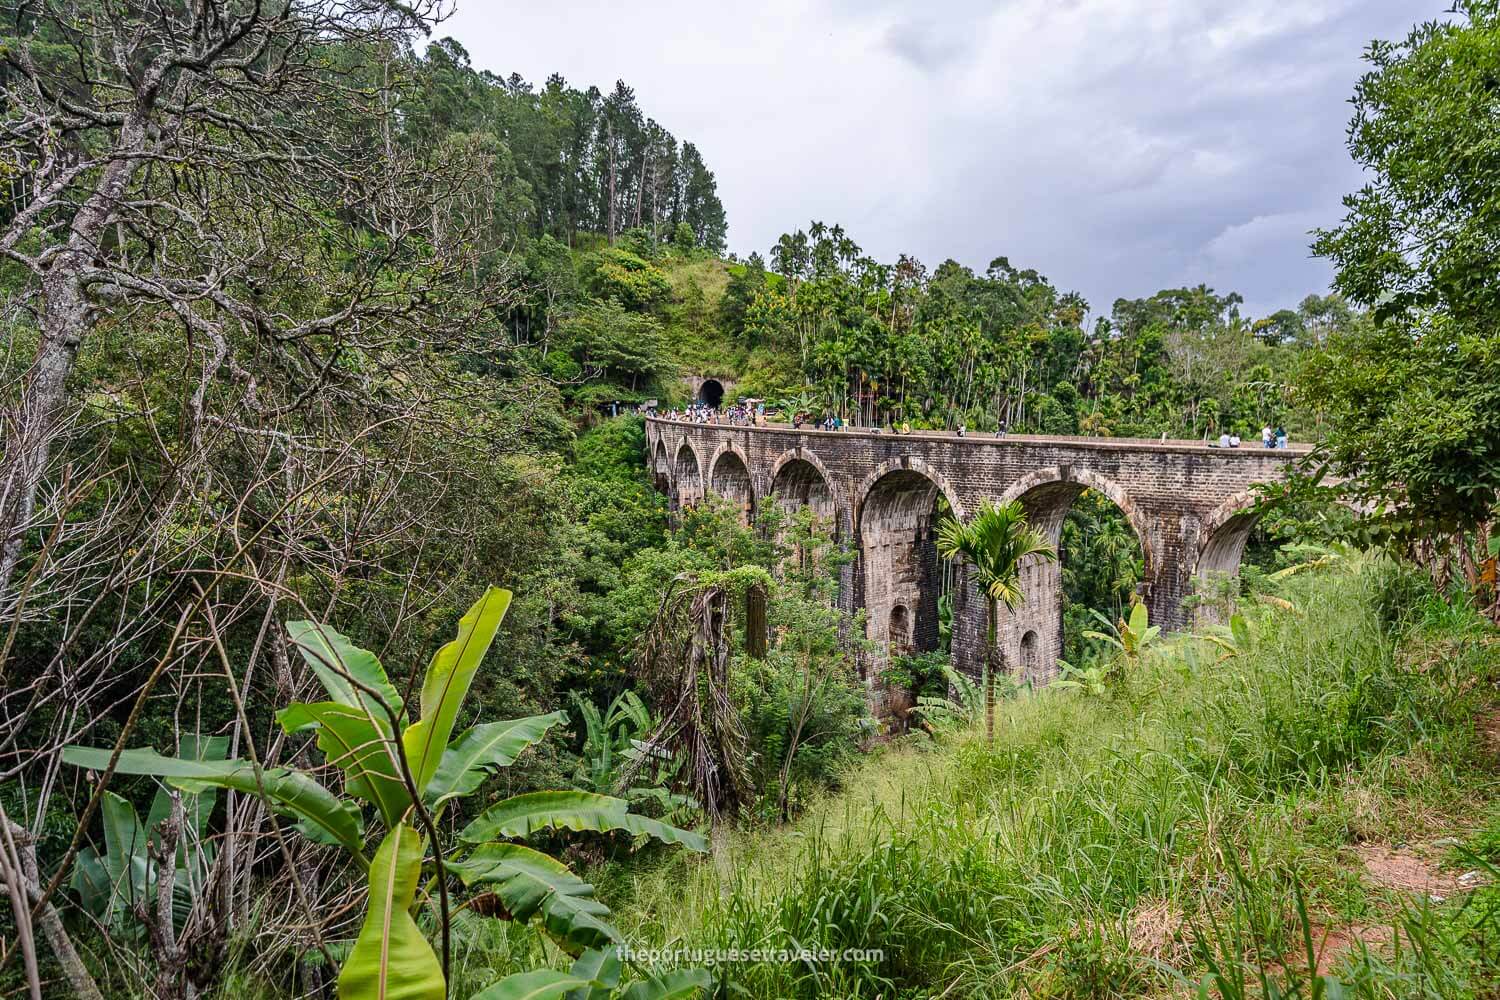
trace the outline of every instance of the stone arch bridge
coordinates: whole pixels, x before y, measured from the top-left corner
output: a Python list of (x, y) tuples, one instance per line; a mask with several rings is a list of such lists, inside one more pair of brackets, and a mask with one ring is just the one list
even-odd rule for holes
[[(709, 490), (742, 505), (748, 516), (772, 493), (788, 509), (811, 504), (857, 556), (841, 570), (840, 603), (847, 610), (866, 609), (869, 638), (887, 648), (936, 649), (940, 571), (935, 549), (935, 511), (940, 494), (957, 517), (968, 518), (983, 501), (1020, 501), (1034, 524), (1057, 545), (1067, 511), (1084, 490), (1097, 490), (1120, 507), (1141, 545), (1145, 564), (1140, 590), (1155, 623), (1178, 629), (1190, 620), (1183, 603), (1198, 576), (1235, 573), (1256, 515), (1250, 512), (1253, 486), (1279, 478), (1285, 465), (1309, 449), (1211, 448), (1197, 442), (1030, 436), (967, 436), (937, 433), (894, 434), (855, 430), (828, 432), (779, 427), (689, 423), (654, 417), (646, 421), (649, 461), (658, 487), (676, 508), (696, 504)], [(1060, 563), (1034, 562), (1023, 569), (1025, 604), (1003, 618), (998, 638), (1011, 668), (1035, 683), (1052, 678), (1062, 646)], [(985, 606), (961, 572), (953, 585), (953, 655), (958, 668), (977, 674), (982, 658)]]

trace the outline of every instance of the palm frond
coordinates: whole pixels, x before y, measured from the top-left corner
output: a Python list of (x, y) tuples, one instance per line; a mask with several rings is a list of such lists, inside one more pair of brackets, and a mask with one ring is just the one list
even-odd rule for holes
[(1018, 501), (999, 504), (983, 503), (976, 514), (965, 524), (951, 517), (938, 525), (936, 539), (938, 551), (946, 559), (963, 562), (971, 568), (975, 582), (986, 595), (1012, 609), (1025, 600), (1020, 588), (1020, 568), (1025, 559), (1056, 560), (1056, 552), (1047, 539), (1027, 522), (1025, 510)]

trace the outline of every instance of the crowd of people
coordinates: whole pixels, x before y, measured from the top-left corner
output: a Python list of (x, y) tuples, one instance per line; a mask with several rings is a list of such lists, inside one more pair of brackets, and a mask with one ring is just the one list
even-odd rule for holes
[(693, 403), (681, 409), (673, 408), (663, 415), (668, 419), (694, 423), (748, 426), (763, 423), (765, 410), (762, 404), (737, 403), (722, 410), (702, 403)]
[[(1262, 446), (1266, 449), (1284, 449), (1288, 447), (1289, 440), (1286, 430), (1279, 426), (1273, 430), (1268, 424), (1262, 427), (1261, 436)], [(1241, 438), (1236, 434), (1226, 431), (1221, 433), (1217, 442), (1210, 442), (1210, 447), (1229, 448), (1237, 448), (1241, 446)]]

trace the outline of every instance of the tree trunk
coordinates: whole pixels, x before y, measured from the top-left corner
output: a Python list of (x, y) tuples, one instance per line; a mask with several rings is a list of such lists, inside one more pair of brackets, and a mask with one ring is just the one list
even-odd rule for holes
[[(74, 997), (84, 1000), (104, 1000), (97, 984), (75, 949), (56, 908), (49, 899), (35, 914), (35, 922), (62, 970)], [(33, 905), (41, 896), (41, 884), (34, 846), (26, 830), (3, 818), (0, 822), (7, 823), (22, 869), (20, 873), (26, 894)]]
[[(23, 387), (21, 405), (7, 439), (0, 478), (0, 593), (8, 586), (22, 552), (39, 485), (51, 455), (51, 444), (60, 431), (66, 400), (66, 384), (91, 319), (83, 275), (101, 253), (101, 240), (141, 161), (138, 157), (122, 155), (106, 165), (93, 191), (71, 220), (67, 242), (50, 264), (42, 281), (41, 336), (34, 362)], [(138, 108), (124, 122), (115, 147), (118, 153), (129, 154), (144, 148), (147, 139), (146, 118), (155, 100), (155, 82), (141, 85)]]
[(757, 585), (747, 589), (745, 595), (745, 637), (746, 655), (756, 659), (764, 659), (768, 652), (767, 594), (764, 588)]
[(612, 124), (606, 122), (606, 128), (608, 155), (608, 177), (607, 239), (610, 246), (614, 246), (616, 230), (616, 154)]
[(997, 633), (998, 605), (994, 598), (989, 598), (987, 612), (988, 623), (986, 637), (985, 662), (985, 734), (987, 744), (994, 744), (995, 695), (996, 675), (1000, 667)]
[(639, 181), (634, 212), (634, 218), (633, 225), (639, 227), (642, 222), (642, 211), (646, 189), (646, 175), (650, 168), (650, 161), (649, 154), (643, 154), (644, 159)]
[(160, 1000), (187, 1000), (197, 994), (186, 974), (186, 957), (178, 939), (179, 930), (175, 925), (174, 901), (177, 847), (181, 836), (183, 819), (180, 793), (173, 792), (169, 818), (159, 826), (159, 838), (148, 843), (148, 852), (157, 865), (156, 904), (154, 915), (141, 909), (148, 920), (148, 939), (157, 967), (154, 995)]

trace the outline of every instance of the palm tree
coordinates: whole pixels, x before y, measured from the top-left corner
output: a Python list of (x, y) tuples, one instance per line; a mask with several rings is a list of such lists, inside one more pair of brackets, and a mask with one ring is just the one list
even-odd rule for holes
[(1025, 599), (1020, 587), (1020, 567), (1027, 556), (1047, 561), (1057, 559), (1056, 552), (1040, 532), (1028, 524), (1024, 509), (1017, 500), (995, 506), (986, 501), (966, 525), (950, 517), (938, 526), (937, 549), (945, 559), (962, 562), (973, 568), (977, 584), (987, 600), (987, 622), (985, 668), (986, 740), (993, 741), (995, 676), (1005, 666), (997, 637), (1000, 604), (1012, 611)]

